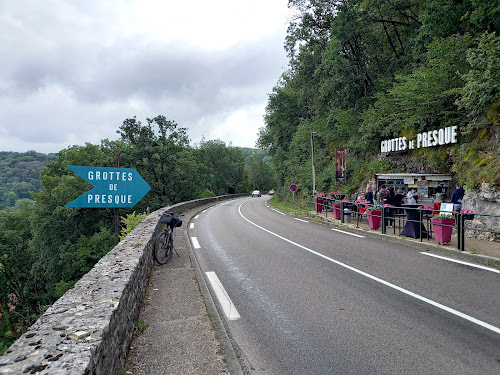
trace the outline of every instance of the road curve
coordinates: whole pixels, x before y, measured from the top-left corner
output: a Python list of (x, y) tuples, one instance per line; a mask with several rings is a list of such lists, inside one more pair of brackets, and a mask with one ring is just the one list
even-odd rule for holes
[(242, 352), (245, 363), (252, 373), (275, 374), (500, 374), (500, 273), (423, 255), (414, 248), (366, 236), (358, 237), (333, 230), (327, 226), (298, 220), (268, 207), (266, 197), (241, 199), (225, 202), (204, 211), (191, 220), (188, 232), (200, 267), (209, 282), (232, 337)]

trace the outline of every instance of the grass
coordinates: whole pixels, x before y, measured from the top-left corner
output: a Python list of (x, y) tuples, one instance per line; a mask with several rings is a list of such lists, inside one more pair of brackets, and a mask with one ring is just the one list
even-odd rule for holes
[(143, 333), (148, 327), (149, 325), (150, 324), (145, 322), (140, 319), (137, 320), (135, 328), (137, 333), (138, 332)]
[(308, 204), (302, 201), (297, 199), (297, 200), (293, 202), (285, 201), (279, 201), (276, 196), (273, 196), (268, 202), (275, 208), (283, 212), (296, 216), (308, 216), (309, 212), (314, 208), (312, 204), (307, 208)]

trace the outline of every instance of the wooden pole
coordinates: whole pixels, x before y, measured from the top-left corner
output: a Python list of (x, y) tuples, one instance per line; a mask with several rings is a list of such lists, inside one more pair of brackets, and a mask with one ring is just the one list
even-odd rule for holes
[[(119, 208), (115, 208), (114, 211), (114, 216), (115, 236), (115, 247), (119, 242), (119, 223), (120, 225), (119, 216), (120, 218)], [(120, 166), (120, 153), (117, 153), (116, 156), (116, 160), (115, 165), (118, 169)]]

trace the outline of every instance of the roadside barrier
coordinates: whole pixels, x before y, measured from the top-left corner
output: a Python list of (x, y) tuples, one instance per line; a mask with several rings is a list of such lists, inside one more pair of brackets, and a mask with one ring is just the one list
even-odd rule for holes
[[(453, 231), (457, 237), (457, 249), (465, 252), (466, 232), (484, 232), (500, 238), (500, 231), (486, 228), (477, 224), (479, 218), (486, 218), (491, 222), (499, 223), (491, 227), (500, 227), (500, 215), (495, 215), (480, 213), (461, 212), (446, 211), (429, 207), (424, 207), (417, 205), (403, 205), (399, 207), (390, 205), (370, 204), (358, 201), (328, 197), (322, 197), (314, 196), (314, 204), (317, 213), (324, 213), (327, 218), (329, 214), (342, 223), (349, 223), (354, 224), (354, 217), (356, 228), (360, 228), (360, 222), (366, 220), (372, 230), (380, 229), (382, 234), (387, 234), (387, 230), (392, 229), (394, 235), (398, 229), (400, 231), (399, 235), (418, 239), (421, 243), (425, 237), (428, 241), (434, 237), (438, 243), (445, 243), (450, 242), (450, 236)], [(449, 213), (453, 219), (441, 219), (435, 218), (441, 213)], [(441, 237), (444, 233), (445, 237)]]
[(225, 196), (213, 197), (189, 201), (162, 208), (150, 214), (130, 233), (104, 257), (68, 291), (51, 306), (0, 358), (0, 374), (81, 375), (89, 374), (100, 375), (115, 375), (122, 374), (126, 357), (153, 266), (153, 239), (161, 230), (160, 216), (166, 212), (181, 213), (203, 205), (214, 203), (222, 200), (241, 197), (249, 194), (237, 194)]

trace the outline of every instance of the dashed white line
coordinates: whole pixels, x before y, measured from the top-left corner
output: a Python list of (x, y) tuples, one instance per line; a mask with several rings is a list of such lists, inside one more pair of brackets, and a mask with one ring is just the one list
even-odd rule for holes
[(286, 215), (286, 214), (277, 210), (273, 208), (270, 209), (282, 215)]
[(295, 220), (303, 222), (308, 223), (308, 221), (302, 219), (296, 218), (294, 218)]
[(199, 214), (195, 216), (194, 219), (200, 218), (199, 217), (200, 215)]
[(194, 229), (194, 223), (190, 223), (190, 229)]
[(226, 316), (230, 320), (236, 320), (241, 317), (222, 284), (217, 276), (215, 272), (206, 272), (207, 277), (213, 289)]
[(437, 255), (424, 252), (420, 252), (420, 254), (421, 254), (441, 259), (465, 265), (489, 271), (491, 272), (500, 273), (500, 270), (498, 270), (493, 268), (480, 265), (466, 262), (462, 261)]
[(337, 229), (332, 228), (333, 231), (335, 231), (346, 234), (360, 238), (365, 238), (365, 236), (360, 235), (345, 231), (344, 231)]
[(251, 221), (244, 216), (241, 211), (241, 206), (245, 203), (242, 203), (238, 209), (240, 216), (249, 223), (266, 232), (300, 248), (325, 259), (340, 266), (380, 283), (419, 300), (457, 316), (490, 330), (496, 333), (500, 334), (500, 328), (487, 323), (470, 316), (461, 312), (419, 295), (403, 288), (360, 270), (315, 251), (268, 230)]
[(200, 249), (201, 247), (196, 237), (191, 237), (191, 241), (194, 248), (196, 249)]

